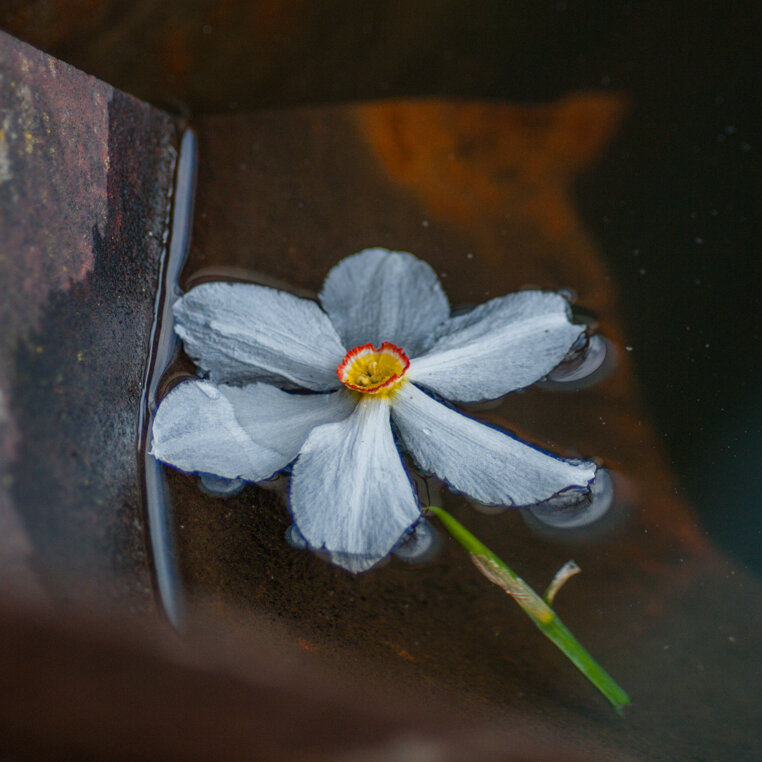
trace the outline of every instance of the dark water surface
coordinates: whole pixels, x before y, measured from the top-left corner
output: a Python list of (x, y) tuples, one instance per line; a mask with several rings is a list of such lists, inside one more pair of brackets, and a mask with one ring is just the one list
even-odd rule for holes
[[(470, 413), (557, 454), (594, 456), (611, 471), (615, 506), (605, 520), (578, 530), (550, 530), (517, 511), (484, 512), (430, 481), (431, 502), (445, 506), (540, 591), (571, 556), (584, 570), (558, 596), (556, 608), (575, 634), (630, 693), (634, 701), (623, 722), (503, 594), (478, 574), (462, 550), (445, 537), (441, 554), (423, 566), (393, 559), (378, 569), (356, 577), (286, 543), (285, 477), (220, 500), (200, 491), (197, 477), (167, 471), (183, 594), (190, 607), (266, 615), (293, 628), (294, 635), (316, 659), (369, 676), (378, 668), (404, 685), (450, 691), (456, 700), (484, 713), (507, 708), (550, 720), (560, 729), (648, 759), (722, 758), (731, 728), (739, 759), (753, 746), (756, 691), (747, 678), (758, 673), (759, 623), (747, 606), (760, 584), (716, 552), (693, 509), (682, 498), (658, 429), (649, 422), (634, 380), (633, 355), (617, 310), (618, 296), (608, 265), (579, 218), (569, 187), (596, 157), (604, 155), (626, 112), (620, 96), (581, 93), (547, 105), (522, 107), (430, 101), (286, 111), (198, 119), (199, 176), (192, 244), (181, 287), (219, 277), (262, 282), (307, 296), (316, 294), (328, 269), (343, 256), (370, 245), (410, 250), (430, 262), (439, 274), (453, 306), (470, 305), (529, 285), (574, 291), (581, 313), (609, 345), (609, 369), (594, 385), (574, 391), (551, 383), (468, 409)], [(191, 363), (180, 357), (164, 386), (194, 372)]]

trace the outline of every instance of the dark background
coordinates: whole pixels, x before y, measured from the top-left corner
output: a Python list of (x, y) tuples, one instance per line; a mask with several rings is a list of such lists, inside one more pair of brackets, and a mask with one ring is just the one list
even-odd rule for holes
[(762, 433), (761, 358), (759, 294), (762, 283), (757, 216), (760, 167), (758, 125), (760, 10), (751, 3), (466, 2), (431, 0), (420, 2), (228, 2), (165, 0), (59, 0), (55, 2), (6, 2), (0, 5), (0, 27), (118, 87), (176, 113), (192, 115), (403, 96), (447, 96), (515, 102), (546, 102), (574, 91), (617, 91), (631, 103), (622, 127), (602, 161), (578, 181), (578, 209), (618, 282), (621, 306), (644, 394), (684, 493), (698, 506), (707, 531), (736, 557), (761, 570), (762, 495), (757, 474)]

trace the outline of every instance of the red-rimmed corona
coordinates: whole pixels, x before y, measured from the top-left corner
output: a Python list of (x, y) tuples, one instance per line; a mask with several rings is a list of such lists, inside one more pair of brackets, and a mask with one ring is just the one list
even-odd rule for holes
[(351, 389), (365, 394), (384, 395), (392, 393), (403, 380), (410, 363), (408, 356), (401, 348), (390, 342), (383, 342), (378, 349), (371, 343), (358, 346), (348, 352), (337, 369), (337, 375), (342, 384)]

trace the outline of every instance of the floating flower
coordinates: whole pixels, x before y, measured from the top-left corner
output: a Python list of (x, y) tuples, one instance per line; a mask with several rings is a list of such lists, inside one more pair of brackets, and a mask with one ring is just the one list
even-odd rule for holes
[(153, 426), (152, 452), (157, 458), (182, 470), (259, 482), (292, 464), (289, 501), (294, 522), (310, 549), (326, 552), (335, 563), (356, 572), (369, 568), (387, 555), (420, 517), (419, 503), (398, 449), (398, 444), (423, 472), (435, 474), (453, 489), (487, 505), (530, 506), (569, 493), (584, 494), (596, 474), (591, 461), (566, 460), (550, 455), (458, 412), (440, 400), (468, 402), (497, 398), (540, 380), (562, 361), (584, 330), (570, 321), (569, 305), (560, 294), (528, 290), (492, 300), (464, 314), (451, 316), (448, 301), (431, 266), (407, 253), (371, 248), (340, 261), (329, 273), (317, 302), (259, 285), (213, 281), (194, 288), (175, 304), (176, 331), (205, 378), (182, 382), (161, 401)]

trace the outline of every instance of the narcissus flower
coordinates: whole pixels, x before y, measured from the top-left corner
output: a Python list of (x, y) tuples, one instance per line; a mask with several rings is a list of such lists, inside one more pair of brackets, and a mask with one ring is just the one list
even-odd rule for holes
[(387, 555), (419, 518), (421, 509), (398, 448), (408, 453), (421, 471), (435, 475), (455, 490), (488, 505), (528, 506), (589, 489), (597, 468), (590, 461), (560, 459), (454, 410), (441, 400), (468, 402), (498, 398), (540, 380), (562, 361), (584, 330), (571, 322), (568, 302), (559, 294), (527, 290), (492, 300), (464, 314), (451, 316), (448, 301), (431, 266), (407, 253), (371, 248), (340, 261), (329, 273), (317, 302), (259, 285), (211, 281), (191, 290), (175, 304), (176, 331), (204, 377), (180, 383), (161, 401), (153, 426), (152, 452), (157, 458), (182, 470), (258, 482), (293, 464), (288, 498), (294, 522), (310, 548), (328, 553), (334, 562), (355, 572), (369, 568)]

